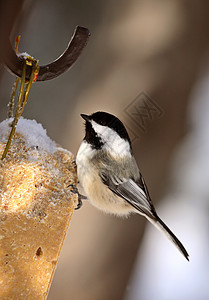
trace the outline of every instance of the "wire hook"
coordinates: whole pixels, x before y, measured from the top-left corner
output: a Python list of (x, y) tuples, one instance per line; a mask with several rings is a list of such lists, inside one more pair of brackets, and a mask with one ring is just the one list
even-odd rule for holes
[[(68, 70), (76, 61), (87, 44), (90, 34), (89, 30), (86, 28), (81, 26), (77, 26), (71, 39), (65, 51), (54, 61), (48, 64), (39, 67), (39, 72), (37, 76), (37, 81), (43, 81), (50, 80), (57, 77)], [(9, 40), (7, 40), (6, 44), (7, 53), (4, 57), (4, 62), (8, 69), (14, 74), (19, 77), (22, 77), (22, 72), (24, 63), (24, 59), (20, 56), (17, 55), (13, 49)], [(32, 69), (33, 68), (27, 64), (25, 79), (29, 80)]]

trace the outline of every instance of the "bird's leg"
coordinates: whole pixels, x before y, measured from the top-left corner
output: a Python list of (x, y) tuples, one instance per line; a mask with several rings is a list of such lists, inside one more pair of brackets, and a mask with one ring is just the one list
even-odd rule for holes
[(82, 204), (82, 200), (86, 200), (88, 198), (85, 196), (80, 194), (76, 186), (72, 184), (71, 184), (67, 187), (72, 187), (72, 190), (71, 191), (76, 194), (78, 195), (78, 203), (76, 208), (74, 209), (76, 210), (81, 208)]

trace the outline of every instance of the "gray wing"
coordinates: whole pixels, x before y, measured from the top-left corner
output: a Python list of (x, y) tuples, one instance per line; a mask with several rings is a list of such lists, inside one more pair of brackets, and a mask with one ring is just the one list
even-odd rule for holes
[(124, 199), (125, 200), (136, 209), (141, 213), (153, 218), (153, 214), (155, 214), (155, 210), (150, 199), (147, 188), (142, 176), (136, 181), (132, 179), (121, 179), (117, 177), (112, 175), (109, 173), (107, 176), (104, 172), (100, 174), (100, 177), (103, 183), (108, 186), (109, 189), (118, 196)]

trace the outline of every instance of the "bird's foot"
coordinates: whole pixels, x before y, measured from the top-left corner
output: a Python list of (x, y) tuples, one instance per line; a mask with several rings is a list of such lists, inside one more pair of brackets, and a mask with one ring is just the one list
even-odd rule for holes
[(78, 203), (76, 208), (74, 209), (76, 210), (80, 209), (83, 203), (82, 204), (82, 200), (86, 200), (88, 198), (85, 196), (80, 194), (77, 187), (75, 185), (71, 184), (67, 187), (72, 187), (71, 191), (75, 194), (79, 195), (78, 196)]

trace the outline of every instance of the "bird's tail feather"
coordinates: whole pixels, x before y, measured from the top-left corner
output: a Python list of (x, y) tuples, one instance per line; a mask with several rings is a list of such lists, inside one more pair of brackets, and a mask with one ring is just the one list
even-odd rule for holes
[(157, 215), (153, 217), (155, 218), (151, 218), (147, 216), (146, 216), (149, 221), (159, 230), (163, 232), (167, 237), (177, 248), (189, 262), (189, 255), (182, 243), (179, 240), (174, 234), (162, 220), (157, 216)]

